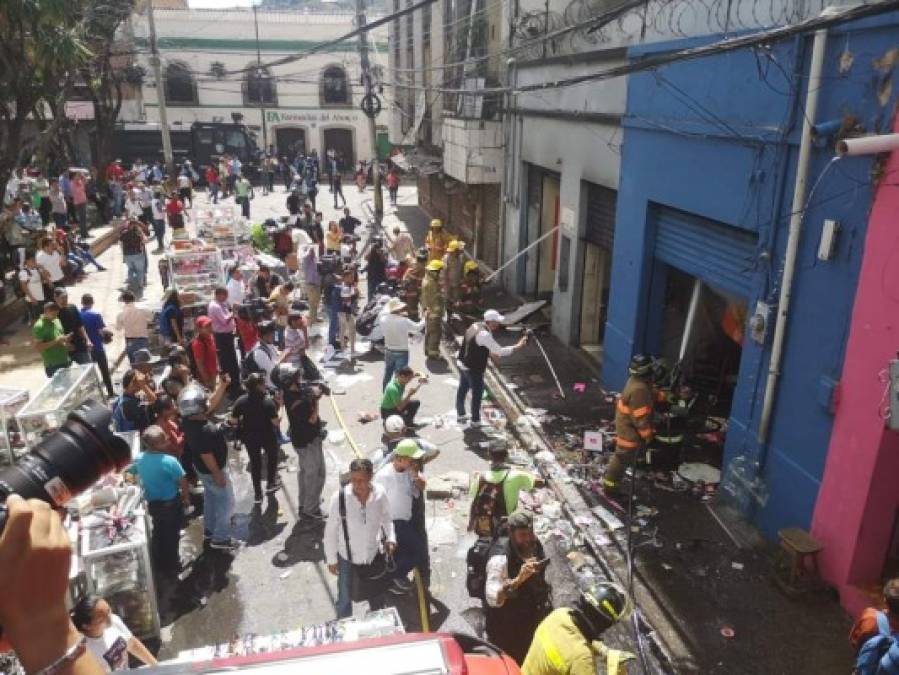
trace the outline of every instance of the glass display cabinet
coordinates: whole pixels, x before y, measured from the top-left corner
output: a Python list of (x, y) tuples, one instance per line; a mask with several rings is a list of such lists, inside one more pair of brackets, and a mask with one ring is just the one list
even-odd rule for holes
[(23, 454), (28, 450), (18, 426), (16, 415), (27, 403), (31, 394), (26, 390), (4, 387), (0, 387), (0, 465), (13, 464)]

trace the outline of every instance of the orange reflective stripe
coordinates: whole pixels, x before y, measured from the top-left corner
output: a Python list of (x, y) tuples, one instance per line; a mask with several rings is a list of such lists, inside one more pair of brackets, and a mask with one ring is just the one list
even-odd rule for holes
[(632, 410), (630, 414), (635, 418), (639, 418), (644, 417), (652, 412), (652, 405), (647, 405), (636, 409)]
[(618, 437), (616, 441), (616, 445), (622, 448), (631, 449), (639, 447), (640, 443), (636, 441), (632, 441)]

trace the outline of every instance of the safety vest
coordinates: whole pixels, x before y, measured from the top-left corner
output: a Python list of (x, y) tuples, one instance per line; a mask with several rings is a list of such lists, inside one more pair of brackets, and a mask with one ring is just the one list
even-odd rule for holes
[(605, 675), (626, 675), (626, 662), (634, 658), (630, 653), (612, 649), (597, 640), (590, 644), (574, 623), (570, 609), (561, 608), (553, 611), (537, 628), (530, 648), (521, 668), (522, 675), (594, 675), (596, 656), (605, 664)]
[(628, 380), (616, 403), (615, 428), (617, 437), (616, 442), (617, 447), (626, 450), (633, 450), (650, 441), (653, 436), (652, 418), (654, 397), (652, 387), (648, 382), (632, 376)]

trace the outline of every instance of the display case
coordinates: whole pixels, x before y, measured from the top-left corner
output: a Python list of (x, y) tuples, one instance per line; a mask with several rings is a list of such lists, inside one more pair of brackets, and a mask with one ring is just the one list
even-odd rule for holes
[(86, 400), (91, 399), (101, 402), (106, 401), (98, 370), (94, 363), (84, 365), (76, 364), (56, 372), (28, 403), (23, 406), (16, 415), (19, 430), (28, 449), (33, 449), (44, 437), (60, 428), (65, 421), (69, 413)]
[(104, 598), (134, 634), (142, 638), (158, 636), (160, 629), (158, 607), (148, 543), (149, 524), (146, 515), (137, 512), (131, 520), (117, 519), (97, 512), (91, 516), (93, 527), (82, 526), (80, 556), (87, 590)]
[(25, 390), (5, 387), (0, 387), (0, 465), (13, 464), (20, 455), (27, 451), (27, 447), (21, 433), (15, 416), (29, 400), (29, 392)]
[(207, 302), (211, 300), (215, 288), (223, 283), (221, 253), (215, 246), (207, 246), (202, 248), (193, 248), (189, 250), (178, 250), (170, 249), (167, 255), (170, 273), (170, 283), (180, 293), (186, 294), (190, 297)]

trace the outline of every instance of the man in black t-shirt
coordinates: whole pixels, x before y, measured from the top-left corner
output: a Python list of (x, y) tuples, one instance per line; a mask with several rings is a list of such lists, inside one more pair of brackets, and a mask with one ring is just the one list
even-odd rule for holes
[(279, 456), (278, 435), (280, 422), (277, 404), (272, 396), (266, 391), (266, 377), (264, 373), (254, 372), (247, 377), (244, 383), (247, 393), (237, 399), (231, 411), (231, 420), (238, 430), (238, 437), (246, 447), (250, 460), (250, 467), (256, 505), (262, 502), (261, 475), (261, 456), (263, 449), (266, 457), (267, 477), (267, 494), (274, 494), (280, 487), (280, 480), (278, 474), (278, 462)]
[(345, 216), (339, 220), (339, 225), (345, 235), (354, 235), (356, 227), (361, 224), (360, 220), (350, 215), (350, 208), (344, 208), (343, 212)]
[(279, 275), (272, 273), (269, 267), (261, 264), (253, 284), (257, 297), (267, 301), (275, 288), (283, 283)]
[[(211, 411), (209, 398), (206, 390), (196, 384), (190, 384), (179, 394), (178, 409), (182, 417), (182, 427), (186, 443), (193, 453), (195, 466), (204, 488), (204, 540), (209, 539), (211, 548), (232, 551), (238, 547), (238, 543), (232, 538), (232, 518), (234, 503), (232, 484), (227, 465), (228, 447), (225, 432), (222, 426), (209, 420), (207, 416)], [(223, 376), (212, 398), (220, 400), (229, 384), (227, 376)]]
[(75, 363), (82, 364), (90, 364), (92, 361), (90, 353), (90, 342), (85, 329), (78, 309), (73, 305), (68, 304), (67, 292), (65, 288), (59, 287), (54, 290), (54, 300), (59, 308), (58, 317), (63, 329), (64, 333), (72, 335), (70, 356)]
[(290, 437), (299, 460), (298, 467), (298, 502), (299, 518), (318, 522), (323, 519), (321, 508), (321, 496), (325, 483), (325, 469), (322, 445), (322, 436), (323, 424), (319, 417), (319, 401), (322, 391), (314, 385), (304, 385), (299, 374), (289, 383), (285, 383), (285, 405), (290, 425)]
[(141, 433), (153, 423), (152, 407), (157, 399), (155, 392), (152, 386), (152, 377), (135, 370), (127, 370), (122, 378), (123, 393), (118, 404), (119, 409), (112, 419), (117, 422), (117, 431), (137, 431)]

